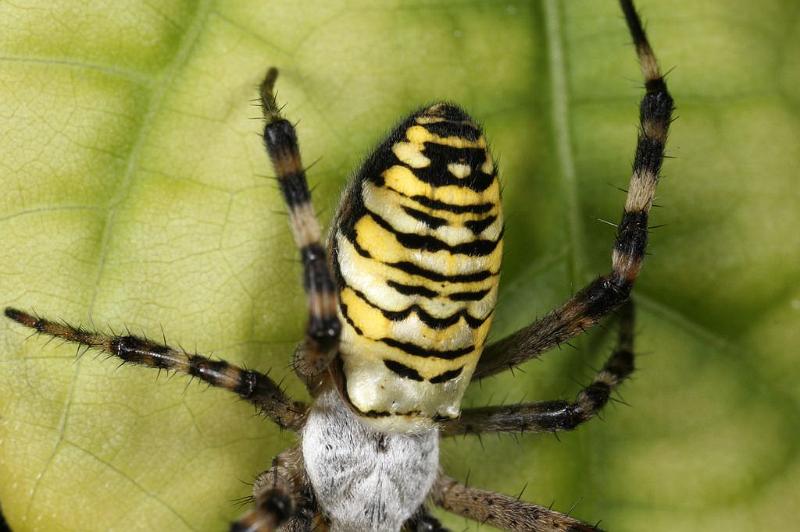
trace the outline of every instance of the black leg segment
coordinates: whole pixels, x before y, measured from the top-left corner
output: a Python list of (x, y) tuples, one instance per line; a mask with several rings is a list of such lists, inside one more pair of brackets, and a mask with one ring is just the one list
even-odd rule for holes
[(253, 487), (253, 498), (256, 505), (230, 527), (230, 532), (271, 532), (277, 530), (279, 526), (287, 523), (305, 508), (306, 499), (303, 495), (303, 474), (301, 453), (299, 447), (293, 447), (277, 456), (273, 461), (272, 467), (258, 476)]
[(626, 202), (617, 231), (612, 253), (612, 272), (596, 279), (556, 310), (506, 338), (488, 346), (484, 351), (474, 374), (475, 378), (487, 377), (520, 364), (570, 339), (596, 324), (601, 319), (627, 300), (642, 266), (648, 239), (648, 214), (654, 198), (674, 105), (638, 16), (630, 0), (621, 0), (620, 3), (636, 49), (645, 83), (645, 94), (640, 105), (640, 127)]
[(310, 193), (301, 159), (295, 128), (290, 122), (282, 117), (275, 100), (274, 86), (278, 73), (276, 68), (270, 68), (260, 88), (261, 99), (265, 123), (263, 136), (265, 146), (277, 176), (278, 182), (289, 211), (290, 223), (296, 244), (299, 248), (303, 266), (303, 284), (307, 295), (309, 314), (305, 347), (297, 351), (294, 362), (295, 371), (308, 383), (310, 379), (324, 372), (335, 354), (338, 344), (341, 328), (337, 313), (338, 298), (324, 248), (321, 243), (321, 230), (312, 206)]
[(574, 401), (552, 401), (501, 406), (494, 406), (464, 410), (459, 418), (443, 422), (440, 426), (441, 435), (446, 436), (492, 432), (551, 432), (571, 430), (592, 418), (606, 405), (614, 389), (634, 371), (633, 335), (634, 325), (634, 309), (632, 300), (628, 300), (618, 311), (620, 321), (618, 342), (611, 356), (589, 385), (580, 391)]
[(292, 401), (277, 384), (264, 374), (255, 371), (242, 369), (223, 360), (214, 360), (135, 335), (110, 335), (48, 320), (11, 307), (4, 309), (7, 317), (39, 333), (67, 341), (117, 357), (123, 362), (190, 375), (217, 387), (231, 391), (255, 405), (268, 417), (284, 428), (298, 430), (304, 422), (307, 408), (303, 403)]

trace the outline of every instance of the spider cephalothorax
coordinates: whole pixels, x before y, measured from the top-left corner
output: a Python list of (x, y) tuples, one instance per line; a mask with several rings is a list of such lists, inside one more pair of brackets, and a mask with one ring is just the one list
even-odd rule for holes
[[(132, 335), (114, 336), (62, 324), (7, 307), (6, 316), (38, 332), (101, 350), (128, 362), (189, 374), (235, 393), (255, 405), (280, 426), (300, 432), (300, 443), (279, 455), (254, 484), (254, 508), (232, 526), (232, 530), (441, 530), (441, 526), (426, 510), (427, 501), (463, 516), (502, 528), (540, 531), (597, 529), (564, 514), (510, 497), (465, 486), (446, 476), (439, 468), (439, 438), (460, 434), (569, 430), (592, 417), (608, 400), (613, 389), (633, 371), (633, 308), (628, 297), (641, 267), (647, 240), (647, 220), (659, 175), (673, 104), (631, 0), (620, 0), (641, 63), (646, 92), (640, 107), (640, 130), (628, 195), (613, 250), (611, 272), (594, 280), (556, 310), (499, 342), (484, 347), (495, 305), (502, 253), (503, 221), (497, 172), (481, 130), (463, 109), (447, 102), (426, 106), (403, 120), (366, 160), (343, 196), (326, 251), (313, 209), (293, 125), (281, 115), (273, 93), (278, 70), (270, 69), (260, 89), (265, 121), (264, 142), (278, 178), (302, 260), (309, 315), (307, 338), (295, 354), (294, 368), (315, 399), (311, 406), (291, 400), (268, 376)], [(619, 343), (608, 361), (574, 402), (554, 401), (460, 410), (461, 397), (470, 382), (509, 369), (581, 333), (619, 308)]]

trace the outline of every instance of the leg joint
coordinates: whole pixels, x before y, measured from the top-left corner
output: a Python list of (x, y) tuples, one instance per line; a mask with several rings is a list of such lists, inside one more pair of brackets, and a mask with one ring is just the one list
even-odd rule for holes
[(625, 278), (612, 273), (611, 275), (598, 278), (593, 282), (581, 293), (582, 299), (586, 307), (586, 314), (590, 317), (594, 319), (600, 318), (627, 300), (632, 289), (632, 282)]

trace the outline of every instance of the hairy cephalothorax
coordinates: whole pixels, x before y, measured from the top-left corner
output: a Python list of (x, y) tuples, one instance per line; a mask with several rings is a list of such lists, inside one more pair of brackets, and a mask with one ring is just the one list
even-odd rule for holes
[(364, 423), (350, 409), (335, 390), (328, 390), (317, 398), (302, 432), (302, 452), (306, 473), (313, 487), (318, 503), (327, 510), (334, 530), (398, 530), (410, 516), (409, 508), (412, 512), (423, 504), (436, 478), (439, 464), (438, 432), (435, 428), (412, 433), (380, 431)]
[[(496, 302), (504, 229), (496, 167), (480, 127), (460, 107), (447, 103), (432, 104), (408, 116), (369, 156), (343, 195), (326, 250), (314, 213), (293, 125), (281, 115), (273, 93), (278, 70), (270, 69), (260, 89), (265, 120), (264, 141), (289, 210), (290, 224), (301, 255), (309, 315), (306, 340), (295, 353), (294, 368), (315, 399), (311, 406), (292, 400), (268, 376), (132, 335), (109, 335), (48, 320), (14, 308), (5, 309), (6, 316), (36, 331), (105, 352), (126, 362), (184, 373), (233, 392), (253, 404), (279, 426), (299, 432), (299, 444), (279, 455), (254, 484), (252, 509), (231, 528), (238, 531), (299, 530), (443, 530), (426, 508), (431, 503), (451, 512), (504, 529), (544, 531), (597, 529), (569, 516), (511, 497), (467, 486), (448, 477), (439, 467), (439, 437), (490, 432), (552, 432), (572, 429), (594, 416), (608, 401), (611, 393), (633, 370), (633, 309), (629, 296), (643, 261), (647, 238), (647, 222), (663, 158), (673, 103), (631, 0), (620, 0), (641, 64), (646, 91), (640, 106), (640, 128), (627, 199), (614, 243), (611, 272), (596, 279), (554, 311), (504, 339), (484, 347)], [(618, 343), (609, 360), (573, 402), (553, 401), (460, 410), (461, 398), (470, 382), (507, 370), (583, 332), (618, 308)]]

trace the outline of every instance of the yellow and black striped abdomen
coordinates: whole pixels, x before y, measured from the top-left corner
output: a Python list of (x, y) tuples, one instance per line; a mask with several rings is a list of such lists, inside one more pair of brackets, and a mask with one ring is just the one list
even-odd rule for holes
[(382, 428), (402, 430), (428, 425), (435, 419), (457, 417), (461, 399), (482, 350), (494, 310), (501, 262), (503, 223), (496, 170), (481, 130), (460, 107), (439, 103), (411, 115), (368, 158), (343, 197), (331, 242), (338, 283), (343, 327), (341, 349), (346, 392), (355, 408)]

